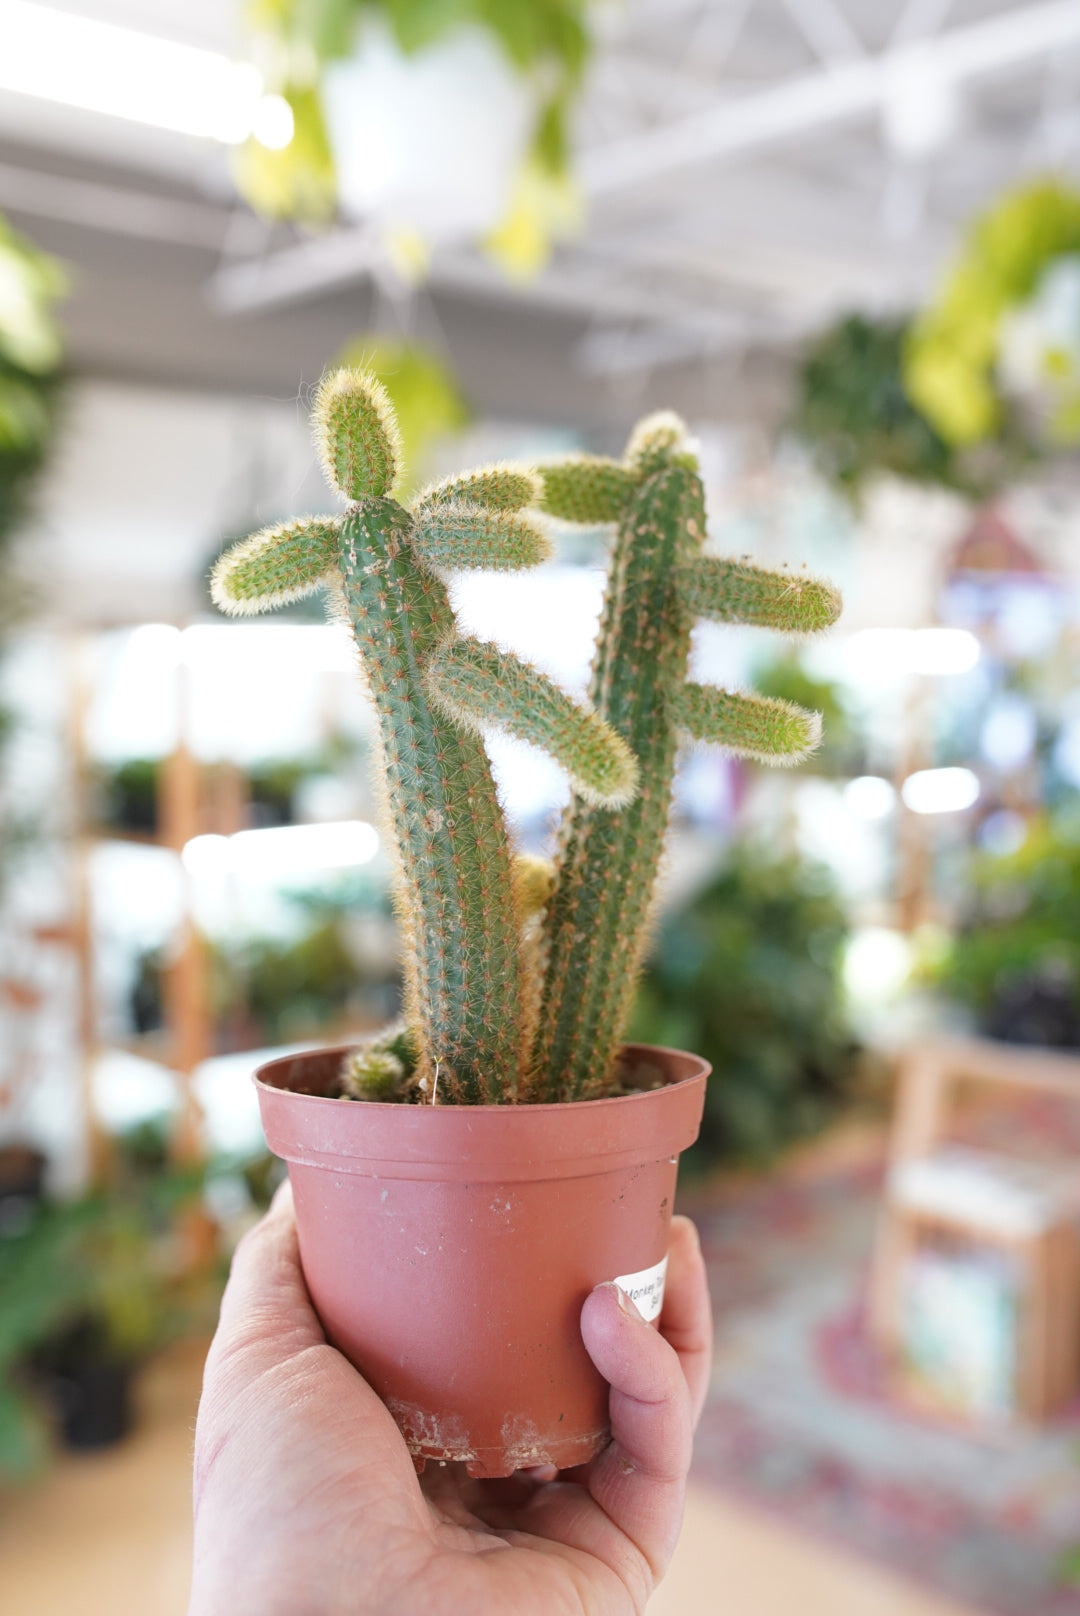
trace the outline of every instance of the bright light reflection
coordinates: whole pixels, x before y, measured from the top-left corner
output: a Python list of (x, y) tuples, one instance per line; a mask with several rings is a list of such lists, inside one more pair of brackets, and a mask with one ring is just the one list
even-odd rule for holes
[(239, 145), (252, 134), (276, 150), (292, 139), (291, 112), (287, 134), (279, 97), (263, 95), (262, 75), (252, 63), (235, 62), (223, 54), (23, 0), (0, 0), (0, 88), (173, 131)]
[(864, 927), (854, 932), (844, 953), (843, 978), (847, 993), (855, 1003), (867, 1005), (884, 1003), (897, 994), (907, 981), (911, 967), (911, 945), (903, 934), (884, 927)]
[(269, 150), (281, 150), (289, 145), (293, 137), (295, 124), (291, 106), (285, 98), (275, 93), (263, 96), (254, 109), (252, 121), (252, 134), (259, 143)]
[(344, 625), (283, 623), (194, 624), (182, 630), (172, 625), (150, 623), (131, 630), (127, 645), (127, 655), (142, 665), (162, 670), (182, 666), (221, 677), (287, 669), (289, 673), (353, 672), (358, 664), (350, 632)]
[(896, 793), (892, 783), (879, 776), (866, 775), (852, 779), (844, 788), (844, 804), (855, 818), (870, 821), (883, 819), (891, 813), (895, 805)]
[(353, 820), (330, 823), (296, 825), (241, 831), (231, 836), (199, 835), (185, 844), (181, 856), (185, 868), (195, 879), (220, 880), (232, 874), (254, 880), (285, 879), (308, 875), (323, 869), (353, 867), (368, 863), (375, 857), (380, 845), (376, 828), (366, 821)]
[(901, 789), (903, 800), (908, 808), (919, 814), (932, 814), (961, 811), (970, 807), (978, 800), (980, 789), (978, 777), (969, 769), (961, 767), (920, 770), (907, 777)]
[(967, 629), (928, 627), (919, 629), (887, 628), (863, 630), (851, 636), (845, 647), (845, 656), (851, 678), (877, 687), (886, 686), (912, 674), (934, 675), (958, 675), (969, 671), (978, 663), (981, 648), (977, 637)]
[(195, 624), (184, 629), (179, 636), (177, 657), (189, 668), (227, 678), (231, 671), (252, 672), (258, 665), (277, 670), (285, 666), (296, 673), (349, 672), (356, 670), (357, 658), (349, 630), (344, 625), (280, 623), (250, 624)]

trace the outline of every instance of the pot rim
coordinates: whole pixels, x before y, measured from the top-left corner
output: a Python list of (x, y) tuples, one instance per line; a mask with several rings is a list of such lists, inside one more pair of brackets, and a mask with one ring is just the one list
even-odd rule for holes
[(309, 1051), (268, 1062), (253, 1075), (269, 1149), (292, 1164), (370, 1176), (504, 1182), (584, 1176), (680, 1154), (698, 1134), (710, 1065), (698, 1056), (657, 1046), (628, 1044), (624, 1048), (653, 1058), (674, 1080), (655, 1088), (603, 1099), (494, 1105), (417, 1105), (388, 1102), (356, 1102), (333, 1096), (303, 1093), (267, 1080), (276, 1066), (283, 1080), (294, 1062), (334, 1062), (352, 1045)]
[(678, 1062), (695, 1062), (695, 1069), (660, 1087), (605, 1097), (553, 1102), (509, 1102), (501, 1104), (413, 1104), (394, 1101), (354, 1100), (347, 1096), (310, 1094), (264, 1080), (262, 1074), (275, 1067), (314, 1057), (343, 1056), (362, 1045), (353, 1043), (307, 1048), (261, 1063), (251, 1075), (251, 1081), (258, 1092), (290, 1095), (295, 1101), (314, 1106), (339, 1108), (343, 1101), (350, 1106), (362, 1104), (367, 1114), (429, 1114), (482, 1116), (560, 1113), (572, 1109), (576, 1114), (601, 1107), (632, 1105), (644, 1097), (667, 1091), (710, 1075), (713, 1066), (701, 1056), (675, 1047), (625, 1042), (621, 1051), (668, 1057)]

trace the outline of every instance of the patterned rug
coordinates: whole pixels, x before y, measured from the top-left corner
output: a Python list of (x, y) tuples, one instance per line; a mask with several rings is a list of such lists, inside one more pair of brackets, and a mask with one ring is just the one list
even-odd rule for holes
[(862, 1303), (882, 1174), (881, 1160), (824, 1173), (774, 1176), (681, 1196), (681, 1207), (698, 1221), (709, 1268), (717, 1325), (717, 1352), (711, 1392), (696, 1445), (696, 1476), (867, 1557), (871, 1557), (963, 1604), (1007, 1616), (1080, 1616), (1080, 1592), (1065, 1585), (1063, 1560), (1080, 1546), (1080, 1412), (1038, 1431), (1013, 1428), (975, 1432), (912, 1413), (890, 1398), (863, 1326)]

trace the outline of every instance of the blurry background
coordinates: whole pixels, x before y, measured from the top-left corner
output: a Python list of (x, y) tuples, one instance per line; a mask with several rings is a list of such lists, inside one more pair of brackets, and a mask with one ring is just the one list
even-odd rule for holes
[[(255, 526), (335, 506), (315, 467), (306, 414), (319, 375), (342, 357), (375, 365), (398, 410), (416, 483), (485, 460), (584, 448), (617, 454), (638, 415), (673, 406), (697, 437), (714, 549), (826, 573), (844, 590), (844, 619), (819, 645), (706, 626), (695, 636), (695, 676), (793, 699), (825, 713), (825, 744), (805, 768), (784, 774), (704, 751), (682, 760), (663, 903), (633, 1036), (700, 1050), (714, 1065), (704, 1131), (682, 1181), (710, 1260), (719, 1339), (686, 1536), (656, 1610), (714, 1611), (720, 1576), (739, 1609), (890, 1611), (1080, 1612), (1080, 503), (1080, 3), (1072, 0), (418, 0), (155, 0), (0, 1), (0, 1537), (4, 1610), (161, 1611), (185, 1608), (190, 1417), (229, 1250), (275, 1184), (248, 1077), (268, 1049), (349, 1039), (394, 1017), (400, 993), (385, 859), (367, 769), (372, 725), (342, 636), (310, 601), (266, 621), (227, 623), (210, 606), (206, 575), (220, 549)], [(558, 559), (528, 579), (477, 577), (454, 584), (462, 620), (583, 690), (603, 588), (605, 533), (558, 530)], [(565, 786), (530, 748), (500, 741), (490, 750), (521, 845), (549, 850)]]

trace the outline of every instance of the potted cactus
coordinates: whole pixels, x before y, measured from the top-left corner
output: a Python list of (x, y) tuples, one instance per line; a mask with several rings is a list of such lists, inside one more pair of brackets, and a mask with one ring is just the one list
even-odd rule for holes
[[(256, 1077), (267, 1142), (290, 1163), (304, 1276), (329, 1338), (361, 1369), (394, 1414), (416, 1460), (463, 1460), (473, 1476), (503, 1476), (524, 1465), (583, 1463), (606, 1440), (606, 1389), (584, 1351), (577, 1324), (582, 1297), (600, 1280), (617, 1279), (649, 1319), (659, 1315), (678, 1156), (697, 1136), (708, 1066), (692, 1054), (622, 1045), (661, 859), (678, 745), (685, 734), (764, 760), (795, 763), (817, 743), (819, 718), (790, 704), (687, 682), (691, 629), (700, 616), (803, 633), (827, 627), (839, 613), (835, 590), (818, 580), (706, 556), (703, 489), (680, 421), (656, 415), (638, 427), (621, 462), (584, 455), (532, 470), (500, 465), (442, 482), (403, 507), (391, 497), (402, 468), (391, 407), (373, 378), (346, 370), (324, 380), (314, 407), (319, 452), (330, 480), (349, 503), (341, 516), (287, 522), (240, 542), (216, 564), (213, 598), (228, 613), (255, 613), (325, 587), (333, 614), (349, 622), (379, 721), (385, 830), (393, 860), (406, 978), (405, 1024), (359, 1050), (329, 1050), (272, 1061)], [(537, 510), (571, 523), (614, 523), (615, 539), (588, 704), (577, 703), (533, 667), (459, 632), (444, 577), (459, 568), (532, 568), (550, 554)], [(573, 784), (553, 867), (515, 856), (481, 737), (500, 729), (548, 750)]]

